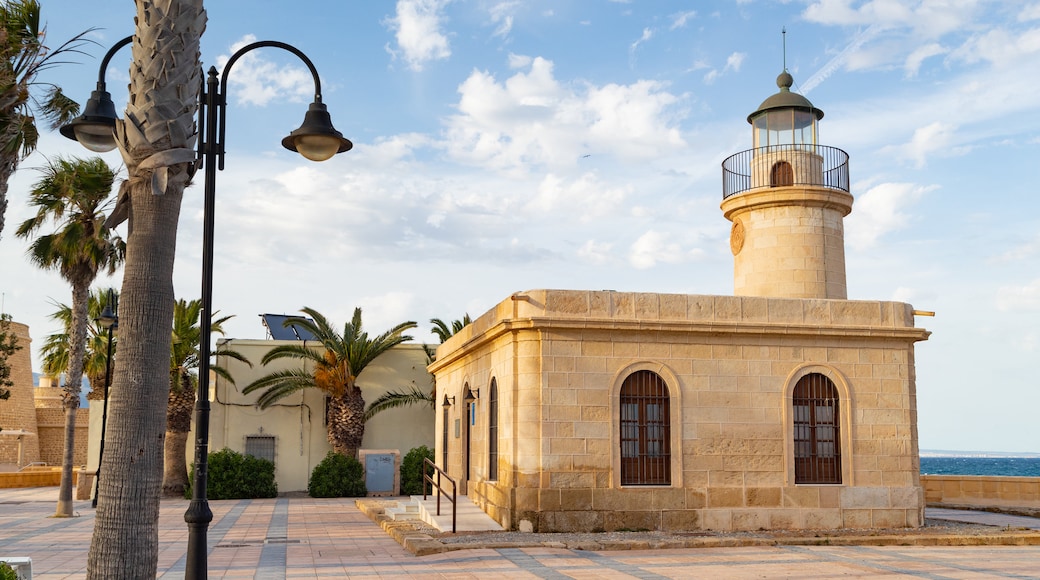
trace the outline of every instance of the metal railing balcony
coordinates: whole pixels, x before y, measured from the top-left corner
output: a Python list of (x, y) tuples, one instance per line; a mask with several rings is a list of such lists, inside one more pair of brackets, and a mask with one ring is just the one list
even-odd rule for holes
[(745, 150), (729, 157), (722, 162), (723, 184), (723, 199), (752, 189), (787, 186), (819, 186), (849, 192), (848, 154), (840, 149), (828, 146), (805, 144), (776, 145)]

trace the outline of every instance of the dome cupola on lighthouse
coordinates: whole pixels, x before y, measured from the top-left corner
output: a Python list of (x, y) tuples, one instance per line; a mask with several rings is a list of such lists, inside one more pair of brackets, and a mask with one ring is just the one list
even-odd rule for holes
[(754, 148), (783, 145), (818, 145), (818, 121), (824, 117), (823, 111), (813, 106), (807, 98), (800, 94), (791, 91), (793, 77), (785, 70), (776, 78), (779, 92), (764, 100), (757, 110), (749, 115), (747, 120), (753, 126)]

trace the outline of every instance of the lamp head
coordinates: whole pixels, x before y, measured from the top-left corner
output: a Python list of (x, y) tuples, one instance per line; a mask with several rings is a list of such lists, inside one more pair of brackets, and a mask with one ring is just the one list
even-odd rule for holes
[(114, 312), (110, 304), (106, 304), (100, 316), (95, 319), (96, 322), (106, 329), (113, 329), (118, 327), (118, 317)]
[(446, 395), (445, 394), (443, 401), (442, 406), (446, 409), (451, 407), (454, 402), (455, 398), (454, 396), (450, 397), (450, 398)]
[(349, 151), (353, 146), (352, 142), (342, 136), (340, 132), (335, 129), (331, 122), (331, 118), (324, 104), (317, 100), (310, 104), (302, 125), (282, 140), (282, 145), (287, 149), (299, 153), (306, 158), (312, 161), (324, 161), (339, 153)]
[(117, 117), (114, 104), (109, 93), (104, 88), (104, 83), (98, 83), (98, 89), (92, 92), (81, 115), (59, 129), (60, 133), (65, 137), (76, 140), (89, 150), (96, 152), (107, 152), (116, 148), (114, 129)]
[(479, 399), (479, 389), (475, 390), (471, 389), (467, 389), (467, 391), (465, 395), (464, 400), (467, 404), (471, 404)]

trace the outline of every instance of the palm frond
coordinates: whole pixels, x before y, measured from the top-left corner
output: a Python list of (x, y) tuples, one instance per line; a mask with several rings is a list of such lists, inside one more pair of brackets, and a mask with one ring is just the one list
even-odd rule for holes
[(365, 420), (367, 421), (377, 414), (387, 410), (417, 404), (426, 404), (432, 408), (435, 403), (433, 392), (424, 391), (413, 385), (408, 390), (396, 391), (390, 391), (375, 399), (368, 407), (365, 413)]

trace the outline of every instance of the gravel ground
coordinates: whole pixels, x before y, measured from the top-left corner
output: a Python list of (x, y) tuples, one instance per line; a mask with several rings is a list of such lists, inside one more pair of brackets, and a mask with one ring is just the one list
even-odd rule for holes
[(772, 539), (812, 537), (826, 538), (848, 536), (886, 536), (890, 535), (911, 536), (944, 535), (989, 535), (1000, 533), (1002, 529), (989, 526), (926, 518), (923, 528), (863, 529), (731, 532), (696, 531), (692, 532), (665, 532), (653, 531), (566, 533), (527, 533), (507, 531), (461, 532), (454, 534), (447, 532), (443, 533), (429, 526), (423, 525), (420, 530), (444, 544), (486, 544), (519, 542), (536, 544), (555, 543), (572, 545), (585, 542), (596, 543), (622, 541), (643, 541), (655, 543), (683, 540), (696, 537), (745, 539), (750, 538)]

